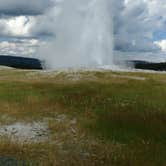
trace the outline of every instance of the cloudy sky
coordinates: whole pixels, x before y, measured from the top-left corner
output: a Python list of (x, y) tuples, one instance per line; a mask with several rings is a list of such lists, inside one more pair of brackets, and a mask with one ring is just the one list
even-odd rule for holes
[[(133, 57), (152, 57), (158, 59), (165, 59), (166, 49), (166, 1), (164, 0), (112, 0), (113, 4), (113, 14), (114, 32), (115, 52), (122, 53), (127, 56), (130, 55)], [(6, 54), (24, 56), (36, 56), (36, 51), (38, 47), (45, 43), (56, 35), (54, 29), (56, 22), (56, 14), (59, 10), (56, 10), (56, 5), (62, 0), (0, 0), (0, 54)]]

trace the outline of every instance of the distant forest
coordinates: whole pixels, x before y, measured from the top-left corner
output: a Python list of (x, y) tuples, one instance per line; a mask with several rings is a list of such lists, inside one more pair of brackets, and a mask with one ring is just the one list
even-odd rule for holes
[(152, 70), (159, 71), (166, 71), (166, 62), (157, 63), (144, 61), (131, 61), (131, 62), (134, 66), (136, 69)]
[(35, 58), (18, 57), (17, 56), (1, 55), (0, 56), (0, 64), (1, 66), (5, 66), (12, 67), (20, 69), (36, 69), (40, 70), (42, 69), (42, 65), (41, 61)]

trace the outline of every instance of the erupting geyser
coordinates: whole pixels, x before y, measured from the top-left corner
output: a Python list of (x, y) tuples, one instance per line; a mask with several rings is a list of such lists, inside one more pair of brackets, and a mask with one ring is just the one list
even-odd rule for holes
[(50, 42), (47, 46), (41, 49), (40, 52), (45, 58), (47, 68), (55, 68), (78, 67), (95, 67), (108, 65), (111, 66), (113, 65), (113, 28), (111, 8), (111, 0), (59, 0), (56, 5), (55, 9), (57, 14), (56, 15), (56, 19), (55, 32), (56, 36), (54, 40)]

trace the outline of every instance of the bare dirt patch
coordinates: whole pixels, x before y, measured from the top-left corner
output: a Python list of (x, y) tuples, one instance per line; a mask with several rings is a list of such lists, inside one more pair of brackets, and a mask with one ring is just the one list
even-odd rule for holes
[(10, 139), (10, 140), (14, 142), (17, 141), (24, 143), (40, 142), (47, 141), (49, 137), (49, 131), (46, 123), (38, 122), (28, 123), (24, 123), (19, 122), (15, 123), (12, 123), (14, 124), (0, 126), (0, 136), (2, 137), (6, 137)]
[(126, 79), (124, 78), (129, 79), (138, 80), (142, 80), (143, 81), (147, 79), (145, 77), (133, 76), (121, 75), (117, 75), (113, 74), (110, 76), (117, 78), (122, 78)]

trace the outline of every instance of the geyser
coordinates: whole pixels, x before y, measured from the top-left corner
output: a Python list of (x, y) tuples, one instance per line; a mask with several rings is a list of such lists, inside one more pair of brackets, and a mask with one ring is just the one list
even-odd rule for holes
[(54, 26), (55, 32), (55, 38), (47, 44), (47, 45), (40, 49), (40, 53), (45, 61), (46, 63), (46, 68), (50, 68), (53, 69), (57, 68), (80, 67), (88, 67), (109, 66), (113, 66), (113, 28), (111, 8), (111, 4), (110, 0), (58, 0), (54, 9), (55, 17), (56, 21)]

